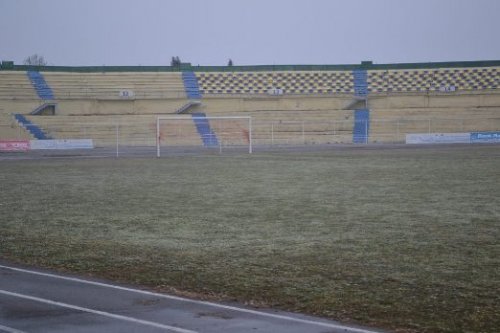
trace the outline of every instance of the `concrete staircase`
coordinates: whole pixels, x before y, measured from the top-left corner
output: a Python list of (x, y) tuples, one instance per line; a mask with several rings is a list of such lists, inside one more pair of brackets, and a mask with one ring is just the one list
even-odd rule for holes
[(192, 115), (196, 128), (205, 147), (215, 147), (219, 145), (217, 137), (215, 133), (211, 128), (208, 120), (206, 117), (205, 113), (193, 113)]
[(54, 100), (54, 96), (52, 90), (45, 80), (45, 79), (42, 74), (36, 71), (29, 71), (28, 70), (27, 75), (39, 97), (44, 100)]

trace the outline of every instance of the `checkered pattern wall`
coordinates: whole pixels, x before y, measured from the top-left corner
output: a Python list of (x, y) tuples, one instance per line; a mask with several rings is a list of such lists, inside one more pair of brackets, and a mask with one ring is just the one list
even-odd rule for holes
[[(201, 93), (206, 95), (215, 94), (268, 94), (270, 90), (279, 89), (285, 94), (333, 94), (337, 93), (354, 94), (354, 79), (352, 71), (277, 71), (273, 72), (196, 72)], [(500, 88), (500, 67), (484, 67), (480, 68), (421, 69), (415, 70), (368, 70), (368, 92), (373, 93), (393, 92), (464, 91), (495, 89)]]
[(200, 72), (196, 73), (201, 92), (204, 94), (267, 94), (270, 90), (279, 89), (285, 94), (321, 94), (344, 93), (350, 94), (354, 93), (353, 77), (351, 71), (283, 71), (281, 72)]
[(486, 68), (467, 68), (445, 69), (413, 70), (386, 70), (368, 71), (368, 88), (370, 93), (385, 92), (415, 92), (438, 91), (466, 91), (475, 90), (496, 89), (500, 87), (500, 68), (494, 67)]

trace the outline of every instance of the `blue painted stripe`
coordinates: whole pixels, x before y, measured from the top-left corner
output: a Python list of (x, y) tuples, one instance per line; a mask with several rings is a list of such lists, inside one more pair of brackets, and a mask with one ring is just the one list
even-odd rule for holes
[(182, 72), (182, 77), (184, 85), (185, 91), (189, 99), (201, 99), (202, 97), (199, 87), (198, 81), (194, 72)]
[(42, 74), (36, 71), (29, 71), (28, 70), (27, 75), (31, 82), (35, 90), (40, 98), (46, 100), (54, 100), (54, 95), (52, 90), (46, 81)]
[(353, 143), (368, 143), (370, 124), (370, 117), (368, 109), (360, 109), (354, 111), (354, 118), (353, 139)]
[(357, 70), (353, 70), (353, 77), (355, 96), (360, 96), (364, 97), (368, 95), (368, 75), (366, 70), (365, 70), (355, 69)]
[(208, 119), (206, 119), (205, 113), (193, 113), (192, 115), (194, 123), (196, 127), (204, 146), (207, 147), (214, 147), (219, 145), (217, 137), (215, 133), (211, 128)]
[(32, 134), (35, 138), (40, 140), (51, 139), (51, 137), (45, 134), (43, 130), (35, 124), (34, 124), (23, 116), (23, 115), (19, 114), (15, 114), (14, 116), (17, 121)]

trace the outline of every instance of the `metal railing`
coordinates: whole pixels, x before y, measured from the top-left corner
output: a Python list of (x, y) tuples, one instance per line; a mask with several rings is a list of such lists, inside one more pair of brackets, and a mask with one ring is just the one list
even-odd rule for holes
[[(94, 153), (101, 152), (106, 155), (120, 155), (129, 152), (141, 153), (154, 155), (157, 142), (156, 117), (127, 120), (109, 117), (102, 121), (100, 116), (95, 122), (77, 122), (61, 121), (50, 123), (50, 117), (45, 117), (45, 123), (36, 125), (46, 134), (53, 139), (92, 139), (95, 147)], [(294, 121), (266, 120), (259, 120), (253, 117), (251, 137), (256, 150), (261, 146), (271, 146), (278, 147), (296, 145), (352, 144), (354, 120), (298, 120)], [(367, 136), (363, 142), (369, 144), (401, 144), (406, 142), (406, 134), (488, 132), (500, 132), (500, 117), (475, 119), (467, 118), (433, 119), (426, 118), (420, 119), (413, 119), (373, 120), (365, 123)], [(173, 147), (183, 147), (202, 148), (203, 144), (194, 124), (187, 126), (180, 126), (169, 128), (165, 134), (169, 145)], [(0, 140), (21, 140), (30, 138), (29, 128), (25, 128), (14, 124), (0, 124)], [(214, 133), (222, 138), (221, 144), (231, 144), (242, 141), (242, 131), (229, 128), (221, 129), (213, 124)]]

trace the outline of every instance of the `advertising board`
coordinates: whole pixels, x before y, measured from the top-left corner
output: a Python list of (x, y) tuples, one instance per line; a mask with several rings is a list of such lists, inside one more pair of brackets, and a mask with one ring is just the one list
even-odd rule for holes
[(470, 143), (471, 139), (470, 133), (414, 133), (406, 135), (406, 144), (427, 144), (450, 143)]
[(61, 139), (57, 140), (30, 140), (31, 149), (35, 150), (44, 149), (90, 149), (94, 148), (92, 139)]
[(500, 142), (500, 132), (474, 132), (470, 133), (470, 141), (474, 143), (478, 143), (485, 142), (483, 143), (494, 142)]
[(0, 140), (0, 151), (26, 151), (30, 149), (30, 141), (28, 140)]

